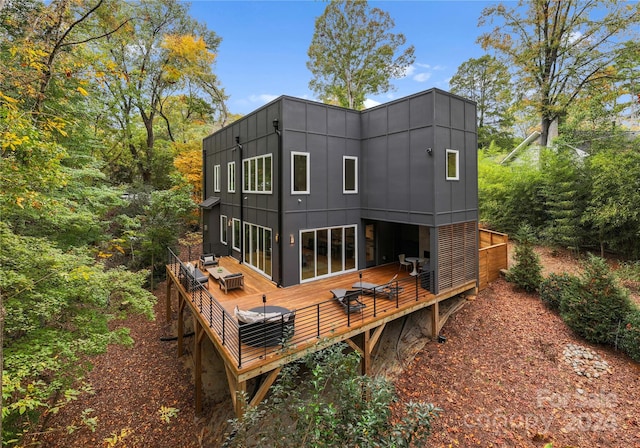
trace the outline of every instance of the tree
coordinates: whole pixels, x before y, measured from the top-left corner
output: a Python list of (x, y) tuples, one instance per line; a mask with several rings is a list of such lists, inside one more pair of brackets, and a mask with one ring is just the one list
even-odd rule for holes
[(405, 45), (406, 37), (402, 34), (394, 34), (389, 31), (396, 25), (388, 13), (376, 8), (370, 8), (366, 0), (331, 0), (323, 14), (316, 19), (314, 34), (308, 52), (309, 60), (306, 65), (314, 77), (308, 85), (325, 102), (336, 102), (341, 106), (356, 109), (362, 108), (367, 95), (383, 93), (391, 90), (390, 79), (402, 77), (407, 69), (414, 61), (414, 47), (410, 46), (402, 51), (401, 47)]
[[(115, 144), (105, 156), (111, 161), (136, 166), (130, 182), (139, 180), (148, 185), (153, 183), (153, 167), (157, 153), (158, 118), (162, 118), (167, 141), (173, 138), (171, 125), (165, 102), (178, 92), (185, 92), (194, 105), (200, 98), (214, 110), (226, 114), (224, 91), (219, 88), (217, 78), (211, 68), (215, 58), (215, 52), (221, 40), (217, 35), (190, 17), (187, 5), (169, 0), (154, 0), (135, 4), (117, 2), (109, 12), (100, 16), (100, 26), (111, 29), (113, 20), (131, 19), (127, 26), (118, 33), (109, 36), (96, 50), (93, 63), (96, 77), (100, 82), (101, 92), (108, 106), (107, 114), (103, 119), (116, 133)], [(172, 166), (170, 159), (167, 166)]]
[(475, 101), (477, 105), (478, 125), (478, 147), (486, 147), (503, 132), (512, 124), (513, 119), (509, 110), (512, 102), (512, 93), (511, 76), (506, 65), (490, 55), (485, 55), (477, 59), (471, 58), (459, 66), (456, 72), (449, 82), (452, 93), (457, 94)]
[(640, 4), (614, 0), (534, 0), (527, 2), (520, 0), (517, 8), (508, 8), (502, 4), (485, 8), (482, 13), (480, 24), (497, 21), (497, 26), (491, 31), (480, 36), (479, 41), (484, 49), (492, 48), (505, 57), (508, 62), (519, 74), (520, 91), (533, 93), (529, 99), (539, 115), (541, 123), (541, 141), (544, 146), (548, 143), (549, 127), (554, 120), (563, 116), (569, 106), (588, 85), (610, 75), (608, 68), (614, 60), (624, 32), (640, 21)]
[(535, 252), (533, 246), (535, 236), (532, 227), (527, 224), (522, 224), (514, 238), (518, 243), (515, 250), (514, 261), (514, 265), (507, 273), (506, 280), (513, 283), (528, 292), (538, 291), (541, 283), (543, 279), (542, 274), (542, 267), (540, 263), (539, 257)]

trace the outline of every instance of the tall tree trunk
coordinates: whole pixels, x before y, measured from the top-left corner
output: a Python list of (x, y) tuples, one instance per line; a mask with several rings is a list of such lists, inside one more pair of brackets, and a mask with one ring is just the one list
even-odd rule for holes
[(541, 126), (540, 145), (546, 147), (548, 143), (549, 131), (550, 128), (553, 120), (548, 117), (542, 117), (541, 124)]

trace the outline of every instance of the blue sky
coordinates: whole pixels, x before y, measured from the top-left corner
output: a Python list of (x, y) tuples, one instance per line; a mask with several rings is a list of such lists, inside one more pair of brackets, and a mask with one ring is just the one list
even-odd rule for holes
[[(282, 94), (316, 100), (308, 85), (312, 75), (306, 66), (308, 49), (314, 30), (315, 18), (322, 14), (327, 4), (321, 1), (291, 0), (287, 1), (215, 0), (191, 1), (191, 16), (205, 24), (222, 38), (215, 69), (222, 86), (230, 97), (228, 102), (229, 112), (247, 114)], [(415, 62), (405, 78), (391, 81), (397, 90), (369, 98), (368, 104), (374, 105), (434, 87), (448, 90), (448, 81), (463, 61), (481, 56), (484, 52), (475, 41), (482, 31), (476, 26), (482, 9), (494, 2), (482, 1), (453, 1), (409, 0), (380, 1), (370, 0), (369, 4), (389, 12), (396, 25), (393, 32), (406, 34), (407, 43), (415, 46)]]

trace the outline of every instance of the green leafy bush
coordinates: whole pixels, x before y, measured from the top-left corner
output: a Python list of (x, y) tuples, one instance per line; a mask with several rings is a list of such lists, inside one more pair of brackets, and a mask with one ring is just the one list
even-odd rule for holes
[(268, 446), (273, 448), (309, 446), (314, 447), (372, 447), (391, 446), (395, 447), (426, 446), (426, 440), (431, 431), (431, 423), (440, 410), (427, 403), (407, 403), (403, 417), (397, 422), (392, 422), (391, 405), (396, 396), (390, 383), (383, 379), (359, 375), (360, 357), (358, 353), (343, 354), (346, 344), (341, 343), (309, 356), (299, 363), (293, 363), (285, 366), (268, 399), (257, 406), (248, 408), (242, 420), (232, 420), (233, 432), (224, 445), (230, 447), (249, 447)]
[(574, 296), (578, 295), (580, 291), (580, 281), (578, 277), (565, 273), (557, 274), (553, 273), (541, 282), (539, 291), (541, 300), (553, 311), (559, 311), (561, 304), (565, 297)]
[(640, 362), (640, 311), (637, 307), (628, 313), (625, 319), (625, 325), (621, 334), (620, 347), (626, 353), (633, 359), (638, 362)]
[(614, 345), (625, 318), (633, 308), (626, 290), (618, 286), (612, 273), (604, 260), (598, 257), (591, 255), (585, 264), (585, 272), (581, 279), (581, 286), (578, 294), (566, 294), (560, 304), (561, 316), (570, 328), (590, 342)]
[(527, 224), (523, 224), (514, 237), (518, 243), (515, 249), (514, 260), (516, 264), (506, 273), (506, 280), (513, 283), (528, 292), (532, 292), (538, 290), (542, 281), (542, 269), (539, 258), (533, 249), (534, 235), (533, 229)]

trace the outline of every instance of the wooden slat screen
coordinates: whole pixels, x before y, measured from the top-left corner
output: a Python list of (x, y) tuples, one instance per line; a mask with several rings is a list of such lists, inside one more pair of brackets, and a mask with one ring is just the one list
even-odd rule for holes
[(438, 262), (439, 272), (438, 281), (439, 291), (455, 287), (477, 279), (478, 254), (477, 243), (477, 222), (467, 222), (446, 226), (438, 227)]

